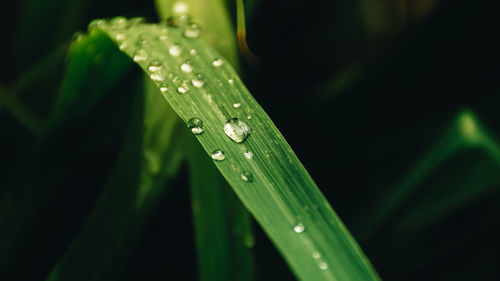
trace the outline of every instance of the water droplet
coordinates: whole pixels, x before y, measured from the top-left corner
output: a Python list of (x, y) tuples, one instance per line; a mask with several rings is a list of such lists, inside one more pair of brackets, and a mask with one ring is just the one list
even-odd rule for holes
[(168, 36), (166, 35), (160, 35), (159, 34), (158, 39), (162, 41), (166, 41), (168, 38)]
[(144, 34), (140, 34), (137, 38), (136, 45), (139, 47), (146, 45), (148, 41), (147, 40)]
[(204, 128), (203, 121), (200, 119), (195, 117), (190, 119), (187, 124), (192, 133), (196, 135), (203, 133), (203, 126)]
[(201, 74), (199, 74), (198, 73), (197, 78), (196, 78), (192, 80), (192, 85), (197, 88), (200, 88), (204, 86), (205, 82), (205, 80)]
[(150, 75), (150, 77), (153, 81), (162, 82), (166, 79), (164, 78), (166, 78), (164, 73), (159, 72), (155, 72)]
[(321, 256), (318, 252), (314, 252), (312, 255), (312, 256), (314, 259), (318, 259), (322, 257)]
[(177, 88), (177, 92), (180, 94), (184, 94), (188, 92), (189, 90), (189, 88), (184, 85), (182, 85)]
[(298, 223), (293, 227), (293, 231), (297, 233), (303, 233), (305, 231), (305, 227), (303, 223), (300, 222)]
[(115, 37), (115, 39), (119, 42), (124, 42), (122, 41), (126, 40), (126, 35), (123, 33), (117, 33)]
[(90, 22), (88, 26), (88, 30), (89, 32), (98, 28), (104, 27), (106, 25), (106, 21), (102, 19), (95, 19)]
[(191, 73), (193, 71), (193, 67), (190, 61), (184, 61), (186, 62), (182, 63), (180, 67), (183, 72), (187, 73)]
[(151, 72), (157, 72), (162, 70), (162, 66), (160, 61), (158, 60), (155, 60), (151, 61), (148, 67), (148, 70)]
[(128, 23), (129, 24), (127, 19), (123, 17), (116, 17), (112, 19), (110, 23), (111, 24), (111, 28), (116, 29), (124, 29), (128, 27)]
[(218, 58), (216, 59), (212, 62), (212, 64), (214, 67), (219, 67), (223, 65), (224, 63), (224, 61), (220, 58)]
[(241, 105), (241, 103), (234, 103), (233, 106), (235, 108), (239, 108)]
[(169, 48), (169, 54), (174, 57), (177, 57), (181, 55), (182, 50), (180, 46), (181, 45), (175, 44), (173, 45)]
[(252, 182), (253, 180), (253, 174), (247, 171), (246, 171), (242, 173), (241, 173), (240, 177), (243, 181), (248, 182)]
[(243, 142), (249, 135), (251, 132), (251, 128), (244, 122), (236, 118), (231, 118), (233, 119), (228, 120), (224, 126), (223, 129), (226, 135), (236, 142), (239, 143)]
[(168, 86), (167, 88), (166, 84), (162, 84), (161, 86), (160, 84), (160, 90), (162, 93), (166, 93), (168, 90)]
[(223, 161), (225, 159), (225, 155), (223, 151), (219, 149), (215, 150), (214, 150), (211, 155), (211, 158), (217, 161)]
[(194, 39), (199, 37), (201, 33), (201, 29), (199, 25), (195, 23), (190, 23), (184, 30), (183, 35), (187, 38)]
[(190, 55), (194, 55), (198, 52), (194, 49), (191, 49), (190, 51)]
[(253, 157), (253, 153), (250, 151), (245, 151), (244, 154), (245, 158), (249, 160), (251, 160)]
[(145, 23), (145, 18), (143, 17), (134, 17), (129, 20), (129, 26), (134, 26), (140, 24)]
[(252, 118), (249, 114), (247, 117), (248, 120), (252, 119)]
[(327, 266), (326, 262), (321, 262), (319, 263), (319, 267), (321, 270), (325, 270), (328, 269), (328, 264)]
[(181, 1), (176, 1), (172, 7), (172, 11), (173, 13), (178, 15), (187, 14), (189, 13), (189, 7), (185, 2)]
[(228, 82), (230, 85), (234, 85), (234, 80), (233, 79), (229, 79)]
[(134, 52), (133, 60), (136, 62), (144, 61), (148, 59), (148, 56), (145, 50), (143, 49), (139, 49)]

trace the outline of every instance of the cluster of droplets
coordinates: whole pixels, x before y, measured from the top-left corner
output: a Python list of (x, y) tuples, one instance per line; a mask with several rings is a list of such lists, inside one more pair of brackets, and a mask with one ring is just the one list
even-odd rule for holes
[[(328, 265), (322, 258), (320, 253), (318, 252), (314, 252), (312, 253), (312, 257), (317, 263), (317, 265), (320, 270), (326, 270), (328, 269)], [(292, 228), (295, 233), (300, 234), (304, 233), (306, 230), (305, 224), (301, 222), (297, 222)]]

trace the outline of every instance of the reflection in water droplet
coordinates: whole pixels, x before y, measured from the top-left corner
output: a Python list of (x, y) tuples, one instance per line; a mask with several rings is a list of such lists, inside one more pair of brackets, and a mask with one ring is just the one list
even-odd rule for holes
[(183, 35), (188, 38), (194, 39), (199, 37), (201, 33), (201, 30), (199, 25), (195, 23), (190, 23), (184, 30)]
[(248, 182), (252, 182), (253, 180), (253, 174), (247, 171), (246, 171), (242, 173), (241, 173), (240, 177), (243, 181)]
[(293, 227), (293, 231), (297, 233), (303, 233), (305, 230), (305, 225), (304, 227), (303, 223), (300, 222), (298, 223)]
[(239, 108), (241, 105), (241, 103), (234, 103), (233, 106), (235, 108)]
[(215, 59), (212, 63), (214, 67), (219, 67), (223, 65), (224, 63), (224, 61), (220, 58), (216, 58), (218, 59)]
[(249, 160), (251, 160), (253, 157), (253, 153), (250, 151), (245, 151), (244, 154), (245, 158)]
[(190, 119), (187, 124), (192, 133), (196, 135), (203, 133), (203, 126), (204, 128), (203, 121), (200, 119), (195, 117)]
[(182, 51), (181, 47), (179, 46), (181, 45), (175, 44), (173, 45), (169, 48), (169, 54), (174, 57), (176, 57), (180, 56), (180, 55)]
[(183, 72), (187, 73), (191, 73), (193, 71), (193, 67), (190, 61), (185, 61), (187, 62), (182, 63), (180, 67)]
[(211, 155), (211, 158), (217, 161), (223, 161), (225, 159), (225, 155), (223, 151), (219, 149), (215, 150), (214, 150)]
[(226, 135), (236, 142), (239, 143), (243, 142), (250, 134), (251, 132), (251, 128), (244, 122), (236, 118), (231, 118), (233, 119), (228, 120), (224, 126), (223, 129)]
[(143, 49), (139, 49), (134, 52), (133, 59), (135, 62), (139, 62), (144, 61), (148, 59), (148, 56), (145, 50)]
[(157, 72), (162, 70), (161, 62), (158, 60), (152, 60), (149, 65), (148, 68), (149, 71), (152, 72)]
[(319, 267), (321, 270), (325, 270), (328, 269), (328, 264), (327, 266), (326, 262), (321, 262), (319, 263)]

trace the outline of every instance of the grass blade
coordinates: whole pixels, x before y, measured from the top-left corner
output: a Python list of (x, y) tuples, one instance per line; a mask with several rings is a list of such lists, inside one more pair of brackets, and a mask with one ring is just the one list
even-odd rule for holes
[(199, 260), (200, 280), (207, 281), (215, 280), (220, 281), (228, 281), (233, 280), (248, 281), (253, 280), (253, 257), (250, 249), (254, 243), (249, 214), (238, 199), (210, 160), (205, 157), (205, 153), (198, 143), (192, 142), (189, 148), (189, 168), (192, 204)]
[[(196, 136), (209, 155), (218, 148), (223, 151), (226, 160), (214, 162), (218, 168), (247, 208), (253, 215), (277, 247), (300, 280), (379, 280), (377, 275), (355, 241), (330, 206), (271, 120), (251, 95), (228, 63), (221, 59), (220, 55), (199, 39), (183, 37), (184, 28), (172, 28), (151, 24), (131, 24), (125, 28), (112, 23), (101, 22), (98, 26), (121, 45), (123, 50), (141, 66), (161, 88), (167, 101), (186, 123), (192, 118), (200, 118), (204, 123), (203, 133)], [(227, 136), (222, 129), (231, 118), (238, 118), (252, 129), (246, 140), (238, 143)], [(253, 154), (251, 160), (244, 156), (247, 151)], [(201, 79), (206, 82), (200, 87), (196, 86)]]

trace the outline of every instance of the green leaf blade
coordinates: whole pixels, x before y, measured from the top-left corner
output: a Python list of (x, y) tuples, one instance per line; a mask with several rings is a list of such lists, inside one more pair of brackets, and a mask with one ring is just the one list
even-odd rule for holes
[[(117, 30), (111, 25), (101, 26), (112, 38), (118, 38), (120, 33), (126, 34), (128, 47), (122, 49), (143, 68), (160, 87), (169, 88), (164, 93), (165, 98), (177, 113), (185, 122), (195, 117), (204, 121), (204, 132), (196, 136), (208, 154), (217, 149), (224, 151), (225, 160), (214, 162), (219, 170), (283, 255), (297, 276), (302, 280), (378, 280), (379, 278), (357, 244), (330, 206), (281, 134), (264, 111), (251, 95), (231, 67), (227, 62), (214, 66), (214, 61), (221, 56), (200, 40), (183, 37), (183, 28), (167, 28), (159, 25), (137, 24), (124, 29)], [(251, 132), (245, 141), (237, 143), (224, 134), (223, 128), (226, 122), (233, 118), (237, 118), (250, 126)], [(198, 88), (193, 86), (191, 81), (198, 78), (197, 74), (202, 74), (206, 80), (205, 86)], [(149, 66), (154, 60), (162, 63), (163, 73), (151, 72)], [(169, 50), (177, 44), (182, 50), (180, 55), (170, 55)], [(188, 62), (192, 65), (193, 71), (182, 71), (182, 64)], [(241, 174), (250, 172), (254, 181), (244, 181)], [(247, 150), (253, 153), (253, 159), (247, 159), (244, 154)], [(295, 226), (300, 224), (304, 225), (304, 231), (294, 231)], [(146, 53), (145, 59), (137, 58), (137, 52)], [(186, 93), (179, 93), (179, 87), (190, 88)], [(167, 40), (160, 40), (161, 36), (166, 36)]]

